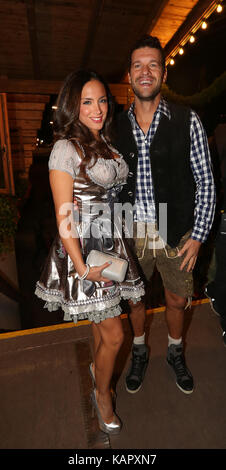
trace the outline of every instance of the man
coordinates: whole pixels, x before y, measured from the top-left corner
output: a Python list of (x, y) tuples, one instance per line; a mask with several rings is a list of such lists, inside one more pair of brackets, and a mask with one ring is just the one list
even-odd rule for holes
[[(182, 392), (189, 394), (193, 392), (193, 377), (186, 365), (183, 350), (182, 337), (184, 317), (184, 309), (193, 293), (193, 283), (192, 274), (201, 244), (205, 241), (212, 225), (215, 207), (215, 192), (207, 140), (203, 127), (196, 113), (187, 108), (167, 102), (161, 97), (161, 87), (167, 76), (163, 51), (158, 39), (147, 35), (137, 42), (131, 51), (129, 65), (129, 81), (134, 92), (135, 99), (129, 110), (118, 116), (116, 126), (116, 146), (123, 155), (129, 166), (129, 174), (128, 183), (120, 194), (120, 200), (123, 204), (129, 202), (135, 207), (134, 216), (134, 227), (137, 233), (142, 223), (149, 229), (140, 237), (138, 233), (134, 237), (135, 250), (141, 267), (147, 278), (151, 277), (155, 264), (160, 273), (163, 281), (166, 305), (166, 320), (168, 328), (168, 344), (167, 361), (176, 374), (176, 383)], [(131, 320), (135, 336), (133, 345), (131, 366), (126, 377), (127, 392), (134, 393), (140, 389), (148, 362), (148, 349), (145, 343), (144, 327), (145, 321), (144, 304), (140, 302), (135, 306), (131, 305)]]

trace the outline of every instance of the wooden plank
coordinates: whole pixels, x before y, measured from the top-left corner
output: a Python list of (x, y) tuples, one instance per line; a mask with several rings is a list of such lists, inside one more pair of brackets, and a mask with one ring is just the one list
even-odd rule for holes
[(10, 131), (11, 136), (18, 136), (25, 137), (23, 136), (30, 137), (37, 137), (37, 130), (27, 129), (25, 129), (11, 128)]
[(13, 149), (13, 145), (21, 144), (20, 145), (22, 146), (24, 144), (36, 144), (37, 141), (35, 136), (23, 136), (15, 135), (11, 134), (11, 145)]
[(115, 98), (117, 103), (120, 104), (127, 105), (128, 103), (128, 98), (121, 97), (117, 97)]
[(33, 102), (8, 102), (7, 105), (8, 110), (36, 110), (43, 111), (45, 108), (45, 103)]
[(8, 111), (9, 119), (9, 120), (13, 120), (15, 119), (19, 121), (20, 120), (29, 120), (27, 119), (34, 120), (42, 120), (43, 114), (43, 112), (38, 110), (18, 110), (16, 109), (12, 110), (12, 109)]
[[(44, 103), (48, 103), (50, 98), (48, 95), (44, 94), (40, 94), (38, 90), (38, 85), (36, 81), (35, 80), (33, 81), (18, 81), (19, 82), (21, 83), (22, 92), (21, 93), (19, 89), (20, 87), (16, 88), (17, 84), (17, 81), (12, 81), (16, 82), (13, 87), (16, 90), (13, 92), (8, 92), (7, 95), (7, 102), (18, 102), (16, 103), (23, 102)], [(34, 93), (32, 93), (27, 90), (27, 94), (26, 91), (26, 86), (28, 86), (28, 82), (29, 82), (30, 86), (32, 86), (33, 92)], [(45, 86), (45, 82), (41, 85)], [(0, 87), (1, 85), (1, 78), (0, 80)]]
[(131, 86), (128, 84), (110, 84), (109, 86), (111, 93), (115, 96), (127, 96), (128, 90), (128, 88)]
[(25, 151), (32, 151), (36, 149), (36, 141), (35, 143), (29, 144), (24, 144), (23, 147)]
[(26, 130), (28, 129), (31, 130), (37, 130), (40, 128), (41, 124), (41, 120), (37, 121), (33, 120), (19, 120), (21, 121), (14, 120), (10, 120), (10, 128), (14, 128)]
[(25, 159), (28, 158), (32, 158), (32, 151), (25, 151), (23, 152)]

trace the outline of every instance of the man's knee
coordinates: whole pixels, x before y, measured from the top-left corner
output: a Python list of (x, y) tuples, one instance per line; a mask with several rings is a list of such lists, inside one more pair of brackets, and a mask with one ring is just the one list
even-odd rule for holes
[(180, 309), (184, 309), (187, 303), (187, 298), (185, 297), (178, 296), (178, 295), (167, 290), (165, 290), (165, 294), (166, 306), (168, 308)]

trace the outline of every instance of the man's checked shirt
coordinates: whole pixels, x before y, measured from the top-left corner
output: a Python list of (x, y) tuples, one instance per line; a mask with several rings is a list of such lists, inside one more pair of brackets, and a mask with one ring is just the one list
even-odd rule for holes
[[(197, 114), (191, 110), (190, 121), (190, 136), (191, 142), (190, 159), (190, 163), (196, 185), (194, 221), (191, 237), (196, 240), (203, 242), (206, 240), (213, 222), (215, 207), (215, 187), (211, 167), (210, 153), (206, 134), (204, 130), (201, 122)], [(128, 112), (128, 116), (131, 122), (133, 134), (138, 148), (138, 159), (136, 189), (136, 207), (135, 220), (145, 222), (156, 223), (156, 218), (154, 200), (154, 191), (152, 179), (149, 149), (159, 124), (161, 115), (163, 112), (170, 120), (171, 116), (169, 106), (165, 100), (161, 98), (159, 105), (154, 115), (152, 123), (146, 135), (142, 131), (137, 123), (134, 113), (134, 104), (132, 104)]]

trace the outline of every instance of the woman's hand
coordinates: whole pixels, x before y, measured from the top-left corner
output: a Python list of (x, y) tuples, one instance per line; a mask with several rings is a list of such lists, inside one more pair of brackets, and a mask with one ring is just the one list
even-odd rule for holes
[(89, 273), (85, 279), (95, 282), (109, 282), (109, 279), (105, 277), (102, 276), (102, 271), (112, 263), (107, 262), (100, 266), (96, 266), (90, 267), (90, 269)]

